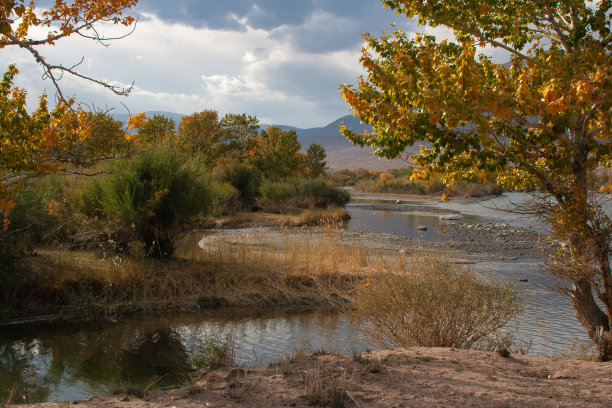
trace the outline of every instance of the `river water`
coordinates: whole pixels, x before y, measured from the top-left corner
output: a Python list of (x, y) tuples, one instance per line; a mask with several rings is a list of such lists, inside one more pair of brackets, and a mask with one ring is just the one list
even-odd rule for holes
[[(31, 398), (36, 401), (76, 400), (107, 392), (120, 383), (145, 383), (155, 375), (162, 377), (158, 385), (180, 385), (191, 373), (187, 361), (189, 353), (207, 336), (230, 336), (235, 340), (237, 361), (243, 364), (264, 365), (281, 360), (283, 355), (302, 349), (307, 353), (318, 350), (337, 351), (345, 354), (365, 350), (368, 345), (361, 332), (341, 315), (314, 309), (296, 309), (259, 312), (217, 309), (161, 316), (129, 316), (114, 322), (0, 327), (0, 401), (4, 401), (11, 387), (27, 381), (36, 385)], [(539, 330), (543, 330), (530, 349), (530, 354), (551, 355), (561, 352), (575, 340), (586, 341), (586, 336), (575, 318), (567, 296), (555, 291), (555, 280), (541, 271), (541, 265), (537, 259), (521, 259), (517, 261), (495, 261), (479, 262), (474, 266), (479, 270), (507, 280), (528, 280), (517, 284), (529, 304), (517, 331), (524, 343), (534, 337)], [(432, 241), (450, 239), (437, 233), (435, 227), (443, 222), (438, 215), (367, 210), (358, 207), (348, 207), (353, 218), (348, 228), (400, 234), (412, 239)], [(544, 229), (533, 221), (493, 209), (507, 204), (507, 199), (497, 199), (484, 202), (468, 201), (432, 204), (444, 209), (459, 211), (465, 216), (462, 220), (451, 222), (502, 222), (521, 228)], [(428, 225), (427, 231), (417, 231), (417, 225)], [(510, 195), (509, 199), (522, 200), (523, 196)]]

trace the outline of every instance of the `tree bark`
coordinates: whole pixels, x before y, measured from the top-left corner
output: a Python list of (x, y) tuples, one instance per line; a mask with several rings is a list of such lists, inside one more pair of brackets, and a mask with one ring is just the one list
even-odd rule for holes
[(575, 313), (577, 318), (586, 331), (588, 335), (600, 348), (600, 358), (605, 361), (609, 360), (612, 356), (610, 354), (612, 351), (607, 346), (610, 340), (610, 327), (608, 317), (600, 308), (594, 299), (590, 283), (585, 279), (581, 279), (573, 283), (573, 287), (570, 292), (570, 296)]

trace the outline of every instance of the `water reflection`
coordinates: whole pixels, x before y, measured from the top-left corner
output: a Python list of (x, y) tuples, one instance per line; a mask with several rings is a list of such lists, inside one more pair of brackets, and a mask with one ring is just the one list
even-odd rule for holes
[[(438, 234), (437, 228), (442, 222), (438, 216), (434, 216), (416, 215), (402, 212), (380, 211), (359, 208), (358, 206), (352, 206), (347, 208), (351, 219), (348, 228), (352, 230), (360, 230), (392, 233), (396, 233), (411, 239), (418, 239), (424, 241), (447, 241), (453, 239), (449, 236)], [(425, 226), (428, 230), (422, 231), (418, 230), (418, 226)]]
[(151, 317), (128, 317), (116, 323), (106, 322), (13, 328), (9, 331), (4, 327), (0, 336), (0, 400), (5, 400), (10, 389), (16, 384), (21, 388), (21, 374), (26, 372), (29, 380), (39, 385), (31, 398), (36, 401), (75, 400), (106, 392), (121, 381), (144, 385), (154, 375), (163, 376), (160, 385), (178, 385), (192, 372), (187, 362), (189, 353), (205, 338), (211, 335), (223, 337), (231, 333), (235, 338), (238, 363), (266, 365), (281, 359), (284, 354), (303, 347), (307, 350), (332, 349), (348, 354), (355, 350), (362, 350), (367, 346), (360, 333), (344, 318), (335, 314), (309, 309), (268, 311), (267, 312), (223, 311), (219, 310)]

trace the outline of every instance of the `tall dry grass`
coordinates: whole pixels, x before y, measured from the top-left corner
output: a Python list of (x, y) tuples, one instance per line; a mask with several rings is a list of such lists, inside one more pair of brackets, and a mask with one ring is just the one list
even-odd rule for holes
[(202, 235), (192, 235), (185, 238), (173, 259), (157, 260), (140, 257), (113, 257), (101, 258), (94, 253), (82, 251), (39, 251), (37, 256), (25, 259), (19, 265), (21, 281), (16, 298), (21, 300), (16, 309), (20, 314), (62, 311), (80, 314), (100, 314), (113, 315), (132, 309), (150, 310), (171, 307), (187, 307), (228, 305), (245, 306), (318, 304), (323, 305), (336, 305), (348, 302), (353, 291), (371, 276), (396, 268), (398, 260), (362, 248), (356, 244), (343, 244), (332, 234), (302, 234), (280, 233), (270, 242), (270, 232), (254, 232), (247, 234), (218, 234), (208, 239), (204, 250), (197, 245)]

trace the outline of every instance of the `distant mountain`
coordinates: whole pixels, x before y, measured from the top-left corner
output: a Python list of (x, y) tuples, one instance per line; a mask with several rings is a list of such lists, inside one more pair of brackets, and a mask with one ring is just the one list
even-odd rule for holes
[[(285, 130), (296, 130), (299, 141), (302, 145), (302, 151), (306, 151), (309, 145), (315, 142), (320, 144), (325, 148), (327, 155), (326, 163), (331, 170), (364, 168), (384, 170), (407, 166), (406, 162), (402, 160), (389, 160), (375, 157), (369, 148), (362, 148), (353, 145), (344, 137), (339, 132), (340, 125), (343, 124), (358, 134), (365, 130), (372, 131), (369, 126), (361, 123), (359, 119), (348, 115), (338, 119), (324, 127), (303, 129), (285, 125), (273, 125)], [(147, 111), (146, 115), (149, 119), (156, 114), (165, 116), (174, 120), (177, 126), (184, 115), (172, 112), (158, 111)], [(111, 115), (117, 120), (126, 123), (130, 114), (116, 113)], [(270, 125), (261, 124), (262, 129)]]
[(386, 170), (392, 168), (404, 167), (408, 164), (402, 160), (389, 160), (375, 157), (369, 148), (362, 148), (355, 146), (339, 133), (340, 124), (343, 124), (355, 132), (360, 133), (366, 130), (371, 132), (371, 127), (360, 122), (360, 120), (350, 115), (347, 115), (323, 127), (303, 129), (284, 125), (274, 125), (286, 130), (292, 129), (296, 131), (299, 141), (302, 145), (302, 151), (306, 151), (309, 145), (314, 142), (321, 144), (325, 148), (327, 155), (326, 163), (331, 170), (364, 168)]
[[(147, 111), (145, 113), (147, 118), (151, 118), (155, 115), (162, 115), (174, 120), (177, 127), (181, 120), (184, 115), (182, 114), (164, 111)], [(126, 113), (112, 113), (111, 111), (111, 116), (116, 120), (126, 123), (130, 117), (130, 114)], [(135, 112), (134, 115), (139, 112)]]

